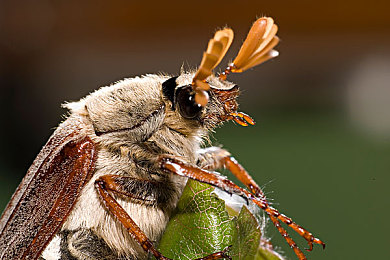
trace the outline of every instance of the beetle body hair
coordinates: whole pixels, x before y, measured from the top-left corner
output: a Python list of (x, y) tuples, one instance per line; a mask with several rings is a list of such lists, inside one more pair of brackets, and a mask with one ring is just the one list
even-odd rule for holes
[[(178, 157), (191, 164), (207, 162), (206, 157), (200, 155), (201, 147), (210, 129), (218, 122), (214, 118), (203, 124), (185, 119), (176, 111), (172, 109), (172, 103), (162, 93), (162, 83), (170, 77), (162, 75), (147, 75), (145, 76), (122, 80), (113, 85), (98, 90), (77, 102), (70, 103), (63, 105), (70, 110), (70, 116), (58, 127), (61, 129), (77, 123), (83, 134), (88, 136), (97, 144), (98, 150), (94, 174), (83, 189), (75, 205), (60, 231), (41, 255), (47, 260), (70, 254), (77, 259), (97, 259), (96, 256), (91, 257), (91, 253), (102, 247), (102, 241), (109, 247), (112, 256), (128, 259), (145, 259), (148, 255), (123, 226), (104, 206), (99, 198), (94, 183), (102, 175), (117, 175), (129, 177), (130, 181), (125, 184), (128, 190), (134, 191), (134, 198), (114, 195), (118, 202), (145, 233), (151, 241), (158, 242), (185, 186), (187, 178), (165, 173), (156, 165), (159, 155), (167, 154)], [(178, 85), (190, 84), (194, 73), (186, 73), (177, 78)], [(222, 89), (230, 89), (233, 85), (228, 82), (221, 82), (215, 78), (209, 80)], [(209, 110), (217, 109), (221, 105), (210, 102)], [(84, 239), (89, 243), (88, 248), (81, 246)], [(109, 259), (107, 255), (101, 259)]]

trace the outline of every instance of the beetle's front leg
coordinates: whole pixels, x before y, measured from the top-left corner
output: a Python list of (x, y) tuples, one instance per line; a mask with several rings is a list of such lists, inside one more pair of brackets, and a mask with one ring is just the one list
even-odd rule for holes
[[(95, 186), (97, 190), (99, 196), (105, 206), (122, 224), (145, 251), (146, 252), (151, 252), (157, 259), (166, 260), (170, 259), (161, 254), (155, 247), (152, 242), (145, 234), (128, 214), (110, 193), (114, 193), (131, 198), (139, 196), (139, 194), (134, 194), (122, 184), (133, 180), (133, 178), (125, 176), (113, 175), (105, 175), (98, 178), (95, 182)], [(202, 258), (196, 260), (211, 260), (225, 258), (230, 258), (227, 254), (228, 247), (226, 249), (220, 252), (215, 253)], [(152, 182), (147, 180), (143, 180), (146, 182)], [(158, 185), (157, 183), (154, 185)]]
[(232, 174), (236, 176), (238, 180), (246, 186), (256, 197), (261, 198), (266, 202), (266, 197), (261, 189), (249, 174), (236, 160), (229, 152), (221, 148), (217, 147), (207, 147), (209, 148), (201, 149), (199, 152), (198, 166), (203, 169), (210, 170), (215, 170), (225, 168), (231, 172)]
[[(301, 251), (293, 240), (288, 234), (286, 230), (280, 225), (279, 221), (281, 221), (289, 226), (307, 241), (311, 251), (313, 243), (321, 244), (324, 248), (325, 245), (322, 241), (316, 238), (308, 231), (294, 222), (288, 217), (280, 213), (274, 208), (270, 206), (263, 196), (258, 197), (254, 194), (247, 191), (241, 188), (225, 177), (215, 172), (204, 170), (196, 166), (188, 164), (170, 156), (166, 155), (159, 158), (161, 168), (171, 173), (186, 177), (205, 183), (212, 185), (225, 191), (232, 194), (233, 193), (241, 196), (244, 198), (251, 200), (268, 214), (270, 218), (278, 230), (293, 250), (300, 260), (306, 259), (305, 255)], [(240, 179), (248, 179), (249, 175), (237, 162), (231, 160), (227, 162), (233, 170), (236, 168), (245, 172), (246, 176), (239, 178)], [(217, 163), (221, 163), (221, 159), (216, 161)]]

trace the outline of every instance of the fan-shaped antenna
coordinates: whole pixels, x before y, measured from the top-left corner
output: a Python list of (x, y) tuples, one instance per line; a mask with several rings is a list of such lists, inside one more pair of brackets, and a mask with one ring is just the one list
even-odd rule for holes
[(206, 52), (204, 52), (202, 60), (200, 65), (193, 79), (192, 85), (195, 92), (195, 102), (203, 106), (207, 105), (208, 99), (208, 93), (206, 92), (211, 87), (204, 81), (213, 73), (212, 71), (221, 61), (225, 55), (229, 48), (233, 40), (234, 35), (233, 31), (229, 28), (225, 28), (225, 29), (217, 31), (214, 36), (209, 42)]
[(279, 41), (279, 39), (276, 35), (278, 28), (274, 23), (273, 19), (268, 17), (262, 17), (257, 20), (252, 26), (237, 56), (232, 63), (228, 66), (224, 72), (219, 75), (219, 79), (226, 80), (227, 75), (231, 72), (236, 73), (240, 73), (246, 70), (262, 63), (272, 58), (276, 57), (279, 53), (273, 49)]

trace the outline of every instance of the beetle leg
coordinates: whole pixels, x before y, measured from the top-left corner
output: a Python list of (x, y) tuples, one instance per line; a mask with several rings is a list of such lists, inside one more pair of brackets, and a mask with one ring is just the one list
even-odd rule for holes
[[(230, 156), (225, 156), (227, 157), (222, 158), (222, 163), (226, 169), (227, 169), (243, 183), (256, 197), (261, 198), (263, 202), (269, 206), (269, 204), (263, 191), (244, 168), (244, 167), (237, 162), (235, 158)], [(285, 238), (290, 247), (294, 248), (295, 242), (289, 237), (287, 232), (280, 224), (277, 218), (269, 216), (273, 223), (278, 230), (281, 235)], [(326, 246), (322, 241), (312, 236), (303, 237), (307, 240), (310, 248), (305, 250), (310, 251), (313, 249), (313, 243), (321, 244), (324, 248)], [(295, 225), (296, 228), (301, 228), (297, 225)], [(286, 219), (290, 219), (288, 217), (284, 216)], [(297, 231), (293, 226), (292, 228)]]
[(256, 196), (265, 200), (265, 196), (263, 192), (246, 170), (236, 160), (236, 159), (231, 156), (229, 152), (221, 148), (217, 147), (209, 147), (201, 150), (200, 154), (201, 158), (199, 163), (200, 167), (209, 170), (214, 170), (222, 168), (226, 168), (228, 170)]
[(169, 258), (164, 257), (154, 246), (153, 244), (144, 233), (127, 213), (114, 198), (109, 191), (114, 192), (119, 191), (120, 194), (124, 195), (123, 189), (115, 180), (122, 176), (110, 175), (105, 175), (98, 178), (95, 182), (95, 186), (99, 195), (103, 202), (106, 208), (119, 220), (132, 236), (141, 246), (146, 252), (150, 252), (158, 259), (164, 259), (168, 260)]
[[(105, 175), (98, 178), (95, 182), (95, 186), (99, 195), (105, 206), (122, 224), (128, 231), (132, 236), (146, 252), (151, 252), (157, 259), (164, 260), (170, 260), (170, 259), (162, 255), (154, 246), (152, 242), (145, 234), (128, 214), (120, 205), (110, 193), (111, 192), (119, 194), (123, 196), (133, 197), (134, 196), (131, 192), (127, 190), (121, 185), (120, 186), (121, 181), (128, 179), (128, 177), (115, 175)], [(222, 251), (212, 254), (203, 258), (199, 258), (198, 260), (209, 260), (225, 258), (229, 258), (226, 253), (226, 249)]]
[[(244, 167), (237, 162), (234, 157), (231, 156), (230, 153), (223, 149), (218, 147), (209, 147), (201, 151), (201, 159), (200, 164), (205, 164), (204, 166), (209, 170), (214, 170), (220, 168), (226, 168), (257, 197), (261, 199), (265, 205), (269, 205), (268, 201), (267, 201), (263, 191), (244, 168)], [(300, 259), (305, 259), (305, 257), (294, 241), (290, 237), (285, 229), (281, 226), (279, 221), (275, 216), (269, 215), (272, 222), (279, 232), (285, 239), (289, 245), (294, 251)]]
[(300, 260), (304, 260), (306, 258), (295, 242), (289, 237), (285, 229), (280, 225), (279, 221), (281, 221), (290, 227), (307, 241), (309, 245), (309, 251), (312, 247), (313, 243), (321, 244), (324, 248), (326, 246), (322, 241), (316, 238), (308, 231), (294, 222), (288, 217), (278, 212), (275, 208), (271, 207), (265, 199), (258, 197), (244, 189), (241, 188), (225, 177), (215, 172), (204, 170), (196, 166), (187, 164), (175, 158), (167, 156), (163, 156), (159, 158), (161, 167), (167, 171), (178, 175), (187, 177), (198, 181), (212, 185), (225, 191), (232, 194), (236, 194), (252, 201), (267, 213), (278, 230), (282, 235), (293, 250)]

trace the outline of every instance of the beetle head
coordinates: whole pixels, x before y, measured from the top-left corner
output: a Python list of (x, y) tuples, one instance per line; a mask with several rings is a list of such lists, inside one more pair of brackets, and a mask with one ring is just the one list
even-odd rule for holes
[(172, 110), (177, 110), (181, 115), (185, 119), (197, 121), (207, 128), (212, 128), (224, 121), (229, 120), (233, 120), (243, 126), (254, 123), (253, 119), (246, 115), (237, 111), (238, 105), (236, 99), (239, 93), (238, 87), (226, 80), (229, 73), (239, 73), (262, 63), (269, 59), (277, 56), (278, 52), (273, 49), (280, 40), (275, 36), (278, 28), (274, 23), (272, 18), (263, 17), (257, 20), (253, 25), (237, 56), (222, 73), (217, 76), (213, 75), (213, 70), (222, 60), (229, 48), (233, 40), (233, 31), (228, 28), (223, 29), (216, 32), (213, 38), (209, 41), (207, 49), (204, 53), (201, 63), (198, 69), (195, 73), (183, 74), (179, 77), (173, 77), (165, 81), (162, 86), (164, 96), (172, 102)]

